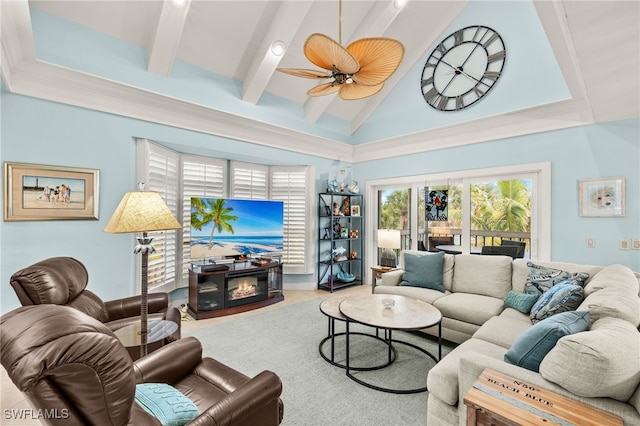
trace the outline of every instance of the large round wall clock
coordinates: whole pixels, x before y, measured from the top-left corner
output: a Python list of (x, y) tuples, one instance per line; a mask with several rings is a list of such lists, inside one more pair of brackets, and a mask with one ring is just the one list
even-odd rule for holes
[(456, 111), (469, 107), (484, 97), (494, 86), (502, 73), (506, 57), (505, 45), (500, 35), (495, 31), (485, 26), (469, 26), (456, 31), (443, 40), (433, 51), (427, 60), (422, 73), (421, 86), (423, 96), (426, 102), (434, 108), (443, 111)]

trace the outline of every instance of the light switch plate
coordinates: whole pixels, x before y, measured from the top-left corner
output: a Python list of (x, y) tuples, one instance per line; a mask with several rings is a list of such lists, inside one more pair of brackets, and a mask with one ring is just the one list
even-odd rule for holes
[(586, 237), (586, 247), (589, 248), (594, 248), (595, 246), (595, 237)]
[(636, 250), (640, 250), (640, 239), (633, 239), (632, 242), (632, 249)]
[(619, 246), (620, 250), (628, 250), (629, 248), (629, 241), (626, 239), (621, 239), (619, 242)]

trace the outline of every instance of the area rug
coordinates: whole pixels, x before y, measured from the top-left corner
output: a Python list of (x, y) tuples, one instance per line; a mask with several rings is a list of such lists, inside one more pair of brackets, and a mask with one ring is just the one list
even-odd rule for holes
[[(252, 377), (263, 370), (271, 370), (279, 376), (283, 384), (284, 419), (282, 424), (286, 426), (422, 425), (426, 425), (427, 403), (427, 392), (415, 394), (391, 394), (370, 389), (355, 382), (347, 377), (344, 369), (332, 365), (319, 355), (318, 345), (327, 334), (327, 318), (318, 310), (322, 299), (317, 298), (202, 328), (183, 334), (195, 336), (202, 342), (204, 355), (214, 358)], [(353, 373), (358, 377), (375, 385), (394, 388), (411, 388), (425, 386), (427, 374), (435, 362), (420, 352), (404, 345), (397, 345), (397, 360), (390, 366), (379, 370)], [(387, 354), (384, 344), (372, 337), (355, 335), (350, 344), (350, 365), (365, 366), (384, 364)], [(421, 334), (396, 331), (392, 337), (415, 344), (437, 356), (437, 341)], [(342, 363), (345, 359), (345, 341), (342, 335), (336, 338), (335, 362)], [(375, 333), (373, 328), (358, 326), (352, 331)], [(323, 347), (325, 354), (330, 355), (331, 344), (327, 342)], [(344, 331), (344, 322), (337, 322), (337, 332)], [(443, 344), (443, 355), (449, 352), (450, 347)]]

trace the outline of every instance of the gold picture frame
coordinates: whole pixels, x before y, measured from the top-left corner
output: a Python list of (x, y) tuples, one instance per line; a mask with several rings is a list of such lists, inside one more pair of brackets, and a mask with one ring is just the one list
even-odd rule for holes
[(93, 169), (12, 162), (4, 162), (4, 221), (76, 220), (98, 220), (99, 186), (99, 170)]
[(580, 216), (595, 217), (621, 217), (625, 215), (625, 177), (609, 177), (605, 178), (584, 179), (579, 181), (579, 212)]

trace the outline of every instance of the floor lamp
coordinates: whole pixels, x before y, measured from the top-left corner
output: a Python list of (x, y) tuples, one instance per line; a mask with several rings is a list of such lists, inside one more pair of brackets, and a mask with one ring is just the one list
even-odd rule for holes
[(400, 230), (378, 229), (378, 247), (382, 248), (384, 249), (380, 259), (380, 264), (384, 267), (395, 268), (397, 265), (397, 254), (392, 250), (401, 248), (401, 235)]
[(140, 184), (140, 190), (126, 193), (103, 231), (111, 233), (142, 233), (142, 237), (137, 237), (138, 243), (135, 247), (134, 254), (141, 253), (142, 257), (141, 268), (141, 356), (145, 356), (147, 352), (148, 312), (148, 254), (156, 252), (151, 243), (154, 237), (148, 237), (148, 232), (174, 229), (178, 229), (182, 227), (173, 215), (158, 193), (151, 191), (144, 191), (144, 184)]

